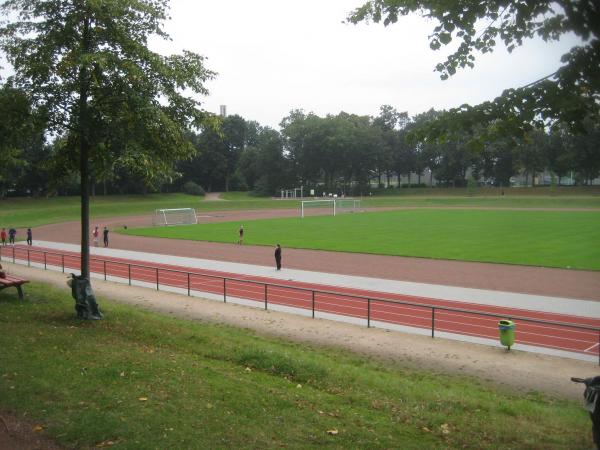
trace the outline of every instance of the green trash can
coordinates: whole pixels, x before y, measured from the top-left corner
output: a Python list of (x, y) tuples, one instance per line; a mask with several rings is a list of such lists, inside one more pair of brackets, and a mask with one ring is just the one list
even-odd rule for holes
[(515, 325), (513, 321), (507, 320), (502, 320), (498, 323), (500, 335), (500, 341), (502, 345), (507, 346), (509, 351), (512, 345), (514, 345), (515, 339)]

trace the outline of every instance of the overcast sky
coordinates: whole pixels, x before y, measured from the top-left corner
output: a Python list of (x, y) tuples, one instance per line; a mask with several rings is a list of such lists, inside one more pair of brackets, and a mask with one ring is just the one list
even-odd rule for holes
[(559, 65), (559, 58), (576, 42), (573, 37), (551, 45), (539, 41), (529, 42), (509, 55), (502, 46), (492, 54), (479, 57), (475, 68), (461, 71), (446, 81), (441, 81), (434, 69), (436, 63), (443, 61), (448, 50), (430, 51), (428, 37), (435, 25), (416, 16), (403, 18), (396, 24), (388, 27), (378, 24), (351, 25), (342, 23), (349, 12), (361, 4), (361, 0), (171, 0), (171, 21), (165, 26), (173, 41), (166, 43), (153, 43), (154, 48), (162, 53), (179, 53), (183, 48), (207, 56), (207, 67), (219, 73), (216, 79), (207, 84), (211, 94), (204, 101), (205, 110), (217, 113), (220, 105), (226, 105), (228, 114), (238, 114), (247, 119), (277, 128), (281, 120), (290, 110), (300, 108), (319, 115), (334, 114), (344, 111), (361, 115), (377, 115), (380, 105), (389, 104), (399, 110), (415, 114), (433, 107), (437, 109), (449, 108), (465, 103), (475, 104), (495, 97), (508, 87), (518, 87), (552, 73)]
[(219, 105), (226, 105), (228, 114), (238, 114), (246, 118), (277, 129), (281, 120), (294, 108), (322, 115), (344, 112), (376, 116), (381, 105), (388, 104), (400, 111), (407, 111), (412, 115), (434, 108), (441, 109), (456, 107), (463, 103), (476, 104), (500, 95), (504, 88), (521, 86), (554, 72), (560, 66), (560, 56), (579, 41), (570, 36), (557, 43), (547, 44), (540, 40), (530, 41), (510, 54), (500, 45), (493, 54), (479, 56), (475, 68), (460, 71), (448, 80), (442, 82), (434, 68), (451, 50), (430, 51), (428, 37), (435, 24), (416, 16), (400, 18), (399, 22), (388, 27), (378, 24), (355, 25), (343, 23), (349, 12), (362, 4), (362, 0), (171, 0), (171, 20), (164, 25), (172, 41), (151, 40), (151, 48), (164, 54), (180, 53), (185, 48), (207, 57), (206, 66), (219, 74), (207, 84), (210, 95), (201, 99), (207, 111), (219, 113)]

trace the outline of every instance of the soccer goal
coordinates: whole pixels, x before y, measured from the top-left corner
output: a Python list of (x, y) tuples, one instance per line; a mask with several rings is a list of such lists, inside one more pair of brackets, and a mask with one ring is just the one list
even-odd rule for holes
[(154, 211), (153, 224), (157, 226), (179, 225), (184, 224), (197, 224), (197, 218), (195, 209), (191, 208), (180, 208), (178, 209), (157, 209)]
[(355, 212), (360, 210), (361, 204), (361, 200), (357, 199), (345, 198), (341, 199), (337, 198), (339, 199), (335, 199), (336, 209), (337, 212)]
[(335, 216), (336, 214), (336, 207), (335, 200), (331, 199), (332, 200), (326, 199), (328, 200), (309, 200), (301, 201), (301, 205), (300, 212), (301, 217), (304, 218), (306, 213), (310, 210), (315, 209), (325, 209), (330, 213)]

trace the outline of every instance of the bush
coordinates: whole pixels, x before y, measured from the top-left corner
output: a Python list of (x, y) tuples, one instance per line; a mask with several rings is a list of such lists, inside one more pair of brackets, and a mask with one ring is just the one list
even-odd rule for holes
[(187, 181), (183, 186), (183, 192), (190, 195), (205, 196), (205, 192), (203, 188), (199, 185), (192, 181)]

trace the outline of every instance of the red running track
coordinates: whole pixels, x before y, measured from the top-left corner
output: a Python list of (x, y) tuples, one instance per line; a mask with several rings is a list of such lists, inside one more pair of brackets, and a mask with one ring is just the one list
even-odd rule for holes
[[(431, 330), (433, 323), (435, 331), (498, 340), (498, 317), (485, 316), (481, 314), (493, 314), (512, 319), (516, 322), (517, 343), (567, 351), (599, 357), (600, 319), (512, 308), (363, 290), (243, 275), (164, 264), (151, 263), (121, 258), (108, 258), (93, 256), (90, 262), (91, 272), (117, 278), (145, 282), (158, 286), (168, 286), (195, 292), (201, 292), (256, 301), (258, 305), (279, 305), (311, 311), (355, 318), (377, 323), (405, 326)], [(0, 255), (1, 259), (13, 259), (20, 260), (78, 271), (80, 264), (79, 253), (35, 247), (15, 247), (4, 247)], [(530, 322), (522, 318), (538, 321), (559, 322), (562, 325)], [(579, 329), (575, 326), (593, 327), (599, 330)], [(462, 311), (450, 311), (438, 308), (454, 308)]]

